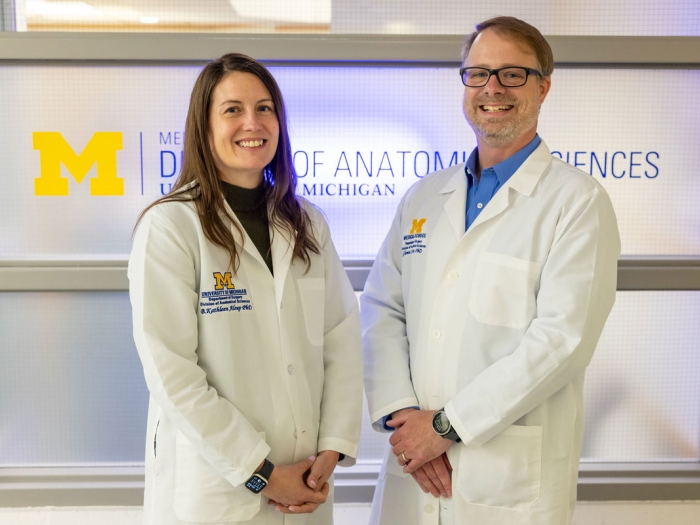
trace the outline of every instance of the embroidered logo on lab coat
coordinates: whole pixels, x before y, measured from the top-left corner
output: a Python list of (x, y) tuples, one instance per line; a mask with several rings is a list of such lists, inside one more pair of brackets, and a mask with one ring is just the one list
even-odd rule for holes
[(412, 223), (410, 231), (408, 235), (403, 235), (402, 256), (405, 256), (413, 254), (420, 254), (428, 246), (425, 245), (427, 234), (422, 232), (423, 227), (427, 219), (425, 218), (412, 219)]
[(234, 312), (251, 311), (253, 307), (248, 297), (247, 289), (243, 288), (237, 288), (233, 282), (231, 272), (213, 272), (214, 287), (213, 290), (201, 292), (200, 313), (205, 315), (226, 312)]

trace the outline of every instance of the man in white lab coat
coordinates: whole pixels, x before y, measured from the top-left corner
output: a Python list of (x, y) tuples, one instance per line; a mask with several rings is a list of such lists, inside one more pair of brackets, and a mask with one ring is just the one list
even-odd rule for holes
[(593, 178), (553, 157), (537, 133), (538, 112), (550, 89), (553, 58), (549, 45), (536, 28), (511, 17), (498, 17), (482, 23), (467, 39), (463, 52), (464, 114), (476, 134), (477, 146), (466, 163), (431, 174), (414, 185), (406, 194), (371, 271), (361, 301), (365, 363), (365, 384), (373, 427), (392, 432), (376, 490), (370, 524), (569, 525), (576, 500), (577, 473), (583, 432), (583, 377), (614, 301), (620, 241), (614, 212), (608, 195)]

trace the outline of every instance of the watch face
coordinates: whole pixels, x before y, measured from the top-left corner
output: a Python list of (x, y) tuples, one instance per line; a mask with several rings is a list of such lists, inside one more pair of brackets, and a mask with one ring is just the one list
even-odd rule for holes
[(267, 482), (261, 477), (257, 475), (254, 475), (250, 478), (249, 478), (245, 485), (248, 489), (255, 493), (259, 493), (267, 486)]
[(449, 420), (447, 416), (444, 411), (438, 411), (435, 415), (433, 421), (433, 425), (436, 432), (441, 435), (447, 433), (451, 427)]

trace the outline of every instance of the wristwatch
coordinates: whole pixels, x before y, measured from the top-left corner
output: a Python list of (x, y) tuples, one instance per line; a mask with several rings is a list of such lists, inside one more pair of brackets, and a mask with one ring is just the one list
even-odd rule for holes
[(245, 487), (256, 494), (260, 493), (268, 484), (269, 479), (274, 467), (274, 466), (269, 460), (265, 459), (261, 468), (250, 477), (245, 483)]
[(461, 439), (451, 424), (443, 408), (439, 410), (434, 414), (432, 422), (433, 430), (442, 437), (458, 443), (461, 442)]

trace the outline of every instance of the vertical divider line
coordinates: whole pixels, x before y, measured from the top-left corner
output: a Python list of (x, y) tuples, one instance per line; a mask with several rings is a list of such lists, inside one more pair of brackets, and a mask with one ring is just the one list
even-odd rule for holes
[(143, 157), (143, 142), (142, 137), (143, 133), (141, 132), (139, 133), (140, 137), (140, 163), (141, 185), (141, 195), (144, 195), (144, 178)]

